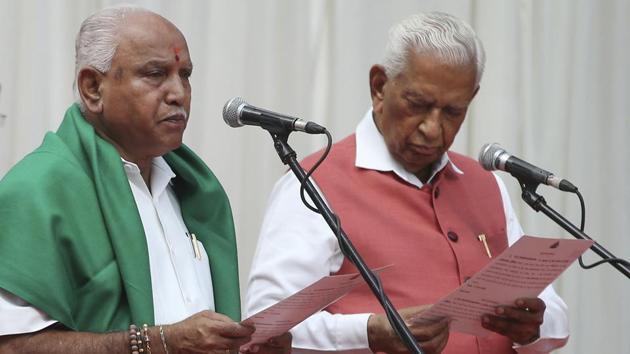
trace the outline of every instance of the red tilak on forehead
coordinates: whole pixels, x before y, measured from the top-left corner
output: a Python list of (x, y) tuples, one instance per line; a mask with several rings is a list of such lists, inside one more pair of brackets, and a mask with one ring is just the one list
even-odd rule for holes
[(174, 47), (173, 50), (173, 51), (175, 55), (175, 60), (178, 61), (180, 60), (179, 53), (181, 50), (182, 49), (178, 47)]

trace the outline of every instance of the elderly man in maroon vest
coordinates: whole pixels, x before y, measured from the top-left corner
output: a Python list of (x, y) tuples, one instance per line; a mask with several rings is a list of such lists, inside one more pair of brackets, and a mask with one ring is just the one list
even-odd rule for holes
[[(464, 120), (468, 107), (478, 91), (484, 65), (484, 50), (471, 26), (443, 12), (414, 15), (392, 28), (385, 59), (381, 65), (373, 65), (369, 74), (372, 106), (356, 129), (356, 133), (335, 144), (327, 161), (315, 173), (314, 178), (330, 206), (338, 214), (349, 237), (370, 266), (396, 265), (382, 275), (384, 287), (426, 353), (498, 354), (503, 353), (546, 353), (565, 344), (568, 337), (566, 306), (550, 286), (537, 298), (515, 299), (514, 305), (497, 307), (496, 312), (483, 317), (481, 325), (495, 333), (484, 338), (458, 333), (449, 333), (448, 322), (416, 323), (408, 320), (456, 288), (489, 262), (489, 255), (499, 253), (523, 235), (503, 183), (491, 173), (483, 170), (474, 160), (448, 150)], [(301, 204), (298, 181), (288, 173), (275, 185), (264, 222), (250, 278), (247, 303), (248, 312), (255, 312), (285, 297), (325, 275), (355, 272), (355, 267), (343, 258), (335, 237), (321, 218)], [(324, 310), (314, 315), (292, 330), (294, 352), (332, 351), (397, 353), (405, 351), (368, 287), (356, 290)], [(316, 161), (317, 154), (306, 159), (303, 165), (308, 168)]]

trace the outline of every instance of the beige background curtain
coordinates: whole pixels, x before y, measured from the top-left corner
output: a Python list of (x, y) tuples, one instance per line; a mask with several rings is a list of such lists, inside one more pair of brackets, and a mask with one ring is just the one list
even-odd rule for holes
[[(623, 0), (461, 0), (384, 1), (372, 0), (331, 0), (183, 1), (131, 1), (161, 13), (179, 26), (187, 38), (194, 64), (192, 119), (184, 140), (200, 154), (221, 179), (231, 199), (237, 225), (243, 293), (266, 199), (273, 183), (285, 170), (276, 156), (268, 133), (256, 128), (231, 129), (222, 122), (221, 109), (229, 98), (240, 95), (252, 104), (312, 120), (328, 127), (337, 141), (351, 132), (369, 105), (368, 68), (381, 59), (389, 25), (415, 11), (434, 10), (448, 11), (472, 23), (486, 46), (488, 61), (480, 91), (453, 148), (475, 158), (484, 142), (499, 142), (514, 154), (571, 180), (580, 188), (587, 202), (586, 232), (618, 256), (630, 259), (630, 188), (627, 180), (630, 170), (629, 150), (630, 120), (630, 2)], [(56, 129), (72, 99), (75, 36), (81, 20), (94, 11), (118, 1), (74, 0), (24, 1), (0, 0), (0, 176), (40, 143), (45, 131)], [(607, 264), (587, 272), (574, 265), (556, 283), (556, 289), (570, 306), (572, 335), (569, 345), (558, 353), (630, 353), (630, 281)], [(517, 182), (507, 174), (502, 174), (527, 234), (570, 237), (542, 214), (535, 213), (520, 200)], [(579, 204), (575, 197), (542, 186), (539, 190), (553, 207), (578, 224)], [(323, 146), (324, 138), (293, 134), (291, 142), (301, 158)], [(591, 253), (586, 258), (589, 262), (599, 259)]]

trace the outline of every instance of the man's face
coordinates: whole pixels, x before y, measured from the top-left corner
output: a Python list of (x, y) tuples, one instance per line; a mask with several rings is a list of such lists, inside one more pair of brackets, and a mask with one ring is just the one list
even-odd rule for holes
[(381, 66), (372, 67), (370, 78), (375, 122), (384, 138), (388, 149), (395, 159), (401, 163), (405, 169), (417, 175), (422, 179), (426, 178), (432, 164), (439, 159), (450, 147), (465, 117), (469, 105), (477, 91), (475, 83), (475, 65), (457, 66), (447, 65), (428, 55), (409, 54), (407, 66), (397, 77), (387, 78)]
[(186, 42), (183, 36), (174, 26), (157, 15), (142, 13), (130, 15), (122, 26), (120, 33), (121, 40), (113, 58), (111, 69), (104, 76), (100, 86), (100, 93), (102, 97), (102, 111), (95, 125), (98, 131), (114, 144), (124, 157), (135, 160), (160, 156), (180, 146), (190, 110), (191, 92), (189, 77), (193, 71)]

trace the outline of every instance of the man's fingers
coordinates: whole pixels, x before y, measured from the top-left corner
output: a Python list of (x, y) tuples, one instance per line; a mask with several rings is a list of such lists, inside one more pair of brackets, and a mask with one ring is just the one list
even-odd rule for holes
[(244, 326), (240, 324), (235, 322), (229, 323), (220, 323), (218, 328), (219, 334), (225, 337), (232, 338), (236, 338), (245, 337), (249, 338), (254, 332), (255, 328), (251, 326)]
[(292, 341), (292, 336), (290, 332), (287, 332), (283, 334), (272, 338), (270, 338), (267, 342), (267, 344), (273, 347), (286, 347), (291, 345)]
[(544, 312), (546, 308), (544, 301), (538, 298), (520, 298), (515, 301), (516, 307), (520, 308), (529, 312), (534, 312), (532, 313), (540, 312)]
[(423, 305), (419, 305), (402, 309), (399, 312), (402, 317), (405, 318), (413, 320), (413, 319), (421, 314), (432, 306), (432, 304), (425, 304)]
[(199, 312), (199, 316), (200, 315), (209, 319), (222, 322), (226, 322), (233, 323), (234, 321), (229, 317), (223, 314), (219, 313), (209, 310), (206, 310)]
[(441, 353), (444, 348), (447, 344), (449, 335), (448, 322), (447, 323), (447, 327), (437, 335), (430, 339), (426, 341), (422, 341), (419, 343), (422, 349), (424, 350), (425, 354), (437, 353)]
[(443, 332), (448, 333), (449, 319), (443, 318), (438, 321), (434, 321), (430, 322), (425, 320), (417, 320), (411, 323), (410, 329), (415, 338), (419, 341), (426, 341), (430, 340)]
[(211, 336), (204, 338), (201, 348), (225, 350), (227, 349), (237, 351), (241, 348), (240, 347), (251, 341), (251, 337), (237, 337), (233, 338), (221, 336)]
[(243, 324), (235, 322), (229, 317), (223, 314), (207, 310), (199, 313), (204, 319), (204, 321), (209, 328), (214, 328), (219, 335), (230, 338), (249, 337), (255, 330), (255, 326), (248, 324)]
[(288, 332), (270, 339), (266, 343), (262, 344), (256, 344), (251, 346), (245, 353), (270, 354), (279, 354), (290, 353), (291, 351), (292, 335)]
[(507, 335), (506, 334), (512, 322), (502, 317), (490, 315), (484, 315), (482, 318), (482, 326), (485, 328), (503, 335)]
[(498, 317), (502, 317), (512, 321), (513, 322), (518, 322), (526, 324), (531, 324), (539, 326), (543, 323), (543, 313), (537, 312), (531, 312), (531, 310), (526, 309), (522, 308), (508, 307), (502, 307), (496, 307), (495, 313)]
[(487, 329), (508, 337), (515, 342), (523, 344), (529, 341), (538, 335), (539, 331), (539, 325), (531, 323), (521, 323), (508, 318), (490, 315), (484, 315), (482, 319), (482, 326)]
[(229, 347), (234, 349), (238, 349), (242, 346), (250, 342), (251, 338), (250, 336), (246, 336), (248, 337), (230, 338), (231, 342), (231, 343), (229, 346)]

